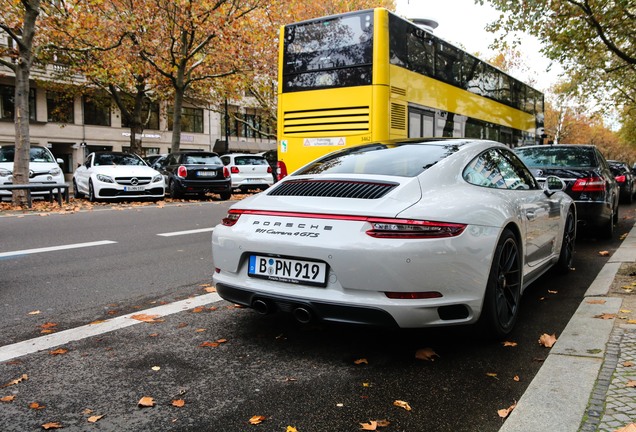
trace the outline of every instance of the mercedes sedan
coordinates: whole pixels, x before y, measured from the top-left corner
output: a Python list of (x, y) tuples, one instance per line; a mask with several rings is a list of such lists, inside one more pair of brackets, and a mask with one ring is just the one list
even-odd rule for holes
[(79, 165), (73, 176), (73, 185), (75, 199), (86, 195), (91, 202), (104, 199), (127, 198), (150, 198), (155, 200), (164, 199), (165, 192), (163, 176), (158, 172), (151, 168), (137, 155), (119, 152), (95, 152), (88, 155), (83, 164)]
[(289, 312), (300, 322), (319, 321), (414, 328), (476, 323), (489, 336), (503, 337), (510, 333), (518, 316), (521, 295), (528, 285), (554, 266), (566, 271), (571, 268), (576, 232), (576, 208), (558, 177), (548, 177), (542, 187), (519, 158), (505, 146), (495, 142), (466, 139), (413, 139), (397, 142), (369, 144), (340, 150), (310, 163), (263, 192), (236, 203), (211, 235), (216, 290), (223, 299), (266, 313)]

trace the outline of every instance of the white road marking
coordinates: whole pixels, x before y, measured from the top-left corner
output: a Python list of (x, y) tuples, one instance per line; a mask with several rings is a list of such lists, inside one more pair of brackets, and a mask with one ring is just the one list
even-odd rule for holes
[(0, 253), (0, 258), (39, 253), (78, 248), (98, 246), (109, 244), (118, 243), (115, 241), (104, 240), (92, 242), (71, 244), (67, 245), (63, 245), (50, 247), (38, 248), (22, 250), (5, 252)]
[(213, 228), (202, 228), (204, 229), (199, 229), (184, 231), (165, 233), (156, 234), (159, 236), (167, 237), (183, 235), (193, 234), (205, 232), (211, 232), (215, 229)]
[(134, 315), (142, 314), (162, 317), (222, 300), (217, 293), (209, 293), (168, 304), (136, 312), (126, 315), (98, 322), (36, 338), (0, 347), (0, 363), (12, 359), (72, 342), (99, 335), (144, 322), (131, 318)]

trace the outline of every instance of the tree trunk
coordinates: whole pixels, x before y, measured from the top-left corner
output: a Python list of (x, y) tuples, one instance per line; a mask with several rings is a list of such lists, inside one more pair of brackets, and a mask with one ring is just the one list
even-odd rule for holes
[[(40, 7), (40, 0), (22, 1), (25, 9), (24, 23), (20, 40), (16, 41), (19, 52), (17, 64), (15, 70), (15, 111), (14, 115), (15, 127), (15, 143), (16, 147), (13, 171), (13, 184), (19, 184), (29, 183), (30, 138), (29, 121), (30, 116), (29, 101), (30, 85), (29, 81), (32, 62), (32, 48), (36, 22)], [(21, 206), (26, 204), (26, 190), (15, 190), (12, 197), (13, 205)]]
[(173, 111), (172, 138), (171, 148), (171, 152), (175, 152), (179, 151), (180, 147), (181, 133), (182, 115), (182, 111), (185, 89), (184, 87), (175, 87), (175, 94)]

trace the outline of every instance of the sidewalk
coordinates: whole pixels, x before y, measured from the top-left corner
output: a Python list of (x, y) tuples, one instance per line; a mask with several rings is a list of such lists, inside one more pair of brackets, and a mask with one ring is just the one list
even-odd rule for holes
[(624, 315), (636, 313), (636, 286), (625, 286), (625, 281), (636, 281), (632, 275), (636, 261), (636, 225), (608, 261), (587, 291), (583, 300), (551, 351), (544, 364), (519, 401), (515, 409), (506, 420), (499, 432), (546, 432), (550, 431), (567, 432), (612, 432), (622, 430), (636, 421), (636, 325), (636, 321)]

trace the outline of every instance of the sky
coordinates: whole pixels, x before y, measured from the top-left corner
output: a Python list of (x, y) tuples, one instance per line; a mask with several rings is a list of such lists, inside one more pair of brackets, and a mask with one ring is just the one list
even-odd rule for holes
[[(427, 18), (436, 20), (440, 25), (434, 30), (434, 34), (451, 43), (464, 49), (472, 54), (480, 53), (479, 57), (485, 60), (494, 56), (494, 52), (488, 47), (495, 40), (495, 35), (485, 30), (486, 25), (498, 19), (500, 13), (486, 3), (482, 6), (475, 4), (474, 0), (396, 0), (396, 14), (408, 18)], [(521, 45), (518, 49), (526, 58), (526, 62), (533, 70), (533, 76), (538, 81), (534, 85), (538, 90), (545, 91), (558, 80), (558, 73), (560, 68), (553, 65), (550, 72), (545, 71), (551, 63), (538, 52), (540, 48), (539, 42), (531, 36), (523, 37)], [(516, 78), (524, 82), (528, 82), (528, 74), (518, 75), (510, 73)]]

